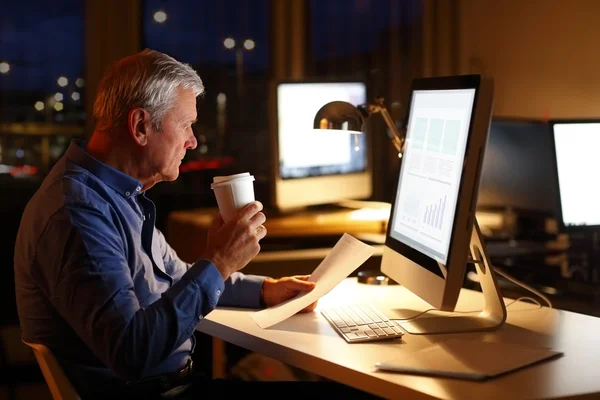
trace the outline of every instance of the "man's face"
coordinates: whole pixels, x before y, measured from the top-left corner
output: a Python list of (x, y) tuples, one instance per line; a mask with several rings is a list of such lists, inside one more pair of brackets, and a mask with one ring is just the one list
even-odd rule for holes
[(194, 149), (198, 145), (192, 129), (192, 125), (196, 120), (197, 116), (196, 107), (196, 97), (191, 89), (187, 89), (177, 88), (175, 104), (167, 113), (164, 117), (162, 123), (162, 131), (158, 131), (151, 129), (148, 137), (147, 156), (146, 163), (149, 167), (153, 176), (159, 181), (172, 181), (178, 178), (180, 165), (188, 149)]

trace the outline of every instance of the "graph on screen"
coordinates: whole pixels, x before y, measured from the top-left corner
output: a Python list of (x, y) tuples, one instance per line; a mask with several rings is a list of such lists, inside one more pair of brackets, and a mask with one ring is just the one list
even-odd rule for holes
[[(448, 195), (452, 186), (450, 181), (442, 175), (438, 173), (435, 177), (428, 177), (427, 184), (422, 187), (422, 192), (419, 217), (419, 232), (425, 236), (439, 244), (442, 244), (444, 240), (448, 218), (450, 212), (449, 207)], [(440, 179), (441, 176), (444, 180)]]
[(446, 201), (447, 196), (444, 196), (443, 200), (441, 199), (436, 204), (430, 204), (425, 207), (425, 211), (422, 222), (426, 225), (437, 230), (441, 230), (443, 220)]

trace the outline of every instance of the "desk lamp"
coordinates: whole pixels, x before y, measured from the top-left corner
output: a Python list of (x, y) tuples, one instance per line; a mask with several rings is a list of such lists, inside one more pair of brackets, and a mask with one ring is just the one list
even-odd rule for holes
[[(398, 153), (398, 158), (402, 157), (404, 138), (397, 129), (391, 117), (384, 104), (384, 99), (378, 96), (373, 103), (355, 106), (347, 102), (341, 101), (337, 101), (329, 102), (319, 109), (314, 118), (314, 129), (319, 130), (336, 130), (345, 131), (350, 134), (361, 134), (366, 131), (365, 124), (365, 120), (373, 114), (377, 113), (381, 114), (389, 130), (388, 135), (392, 142)], [(359, 282), (363, 283), (381, 285), (394, 284), (396, 283), (379, 273), (379, 271), (362, 271), (359, 275)]]
[(324, 130), (342, 130), (352, 134), (362, 134), (365, 130), (364, 124), (366, 119), (371, 115), (377, 113), (381, 114), (389, 130), (388, 135), (392, 142), (398, 152), (398, 157), (402, 157), (402, 151), (404, 143), (404, 138), (399, 132), (384, 104), (384, 99), (378, 96), (372, 103), (356, 106), (343, 101), (335, 101), (325, 104), (317, 113), (314, 120), (314, 128)]

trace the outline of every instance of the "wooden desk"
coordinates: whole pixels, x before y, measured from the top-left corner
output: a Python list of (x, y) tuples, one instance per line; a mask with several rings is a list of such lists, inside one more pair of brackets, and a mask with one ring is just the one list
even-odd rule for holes
[[(389, 215), (389, 207), (381, 203), (373, 203), (377, 205), (372, 208), (354, 209), (339, 209), (328, 211), (306, 211), (284, 215), (271, 215), (266, 210), (267, 219), (264, 225), (267, 229), (267, 238), (310, 238), (330, 236), (342, 236), (345, 232), (359, 239), (368, 240), (383, 241), (386, 232)], [(208, 230), (217, 211), (216, 207), (203, 209), (185, 210), (172, 212), (168, 217), (166, 235), (170, 244), (182, 259), (189, 262), (196, 260), (202, 252)], [(271, 254), (270, 258), (277, 257)]]
[[(210, 313), (197, 327), (199, 331), (330, 379), (386, 398), (413, 399), (465, 399), (600, 398), (600, 349), (597, 338), (600, 331), (600, 319), (570, 312), (546, 308), (536, 309), (535, 304), (515, 303), (509, 307), (507, 323), (499, 330), (494, 332), (453, 335), (420, 336), (407, 334), (400, 342), (347, 344), (333, 329), (320, 313), (298, 314), (268, 329), (261, 330), (250, 317), (251, 310), (229, 309), (217, 309)], [(378, 372), (374, 367), (375, 362), (416, 351), (434, 342), (453, 337), (468, 339), (503, 342), (535, 346), (545, 346), (566, 353), (560, 358), (551, 360), (483, 382)], [(418, 310), (429, 308), (423, 301), (401, 286), (373, 286), (358, 284), (354, 278), (348, 278), (320, 300), (319, 307), (339, 304), (350, 298), (357, 302), (371, 302), (393, 317), (393, 308), (406, 308)], [(474, 310), (482, 308), (482, 293), (463, 289), (459, 297), (458, 310)]]

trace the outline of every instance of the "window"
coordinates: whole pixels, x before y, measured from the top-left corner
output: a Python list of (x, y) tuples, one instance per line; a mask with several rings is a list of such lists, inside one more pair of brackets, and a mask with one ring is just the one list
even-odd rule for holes
[(244, 144), (252, 143), (258, 136), (262, 136), (267, 124), (264, 96), (267, 82), (269, 66), (269, 9), (267, 0), (194, 0), (176, 1), (149, 0), (144, 3), (143, 22), (144, 46), (165, 53), (191, 65), (198, 72), (204, 83), (205, 93), (199, 102), (198, 121), (195, 127), (199, 143), (195, 155), (233, 155), (239, 158), (243, 156), (238, 138), (244, 136)]
[(83, 136), (85, 117), (83, 105), (85, 82), (83, 78), (83, 3), (76, 0), (55, 3), (38, 0), (27, 0), (3, 4), (0, 22), (0, 179), (7, 179), (7, 175), (14, 177), (33, 177), (43, 175), (57, 158), (63, 153), (72, 136)]

